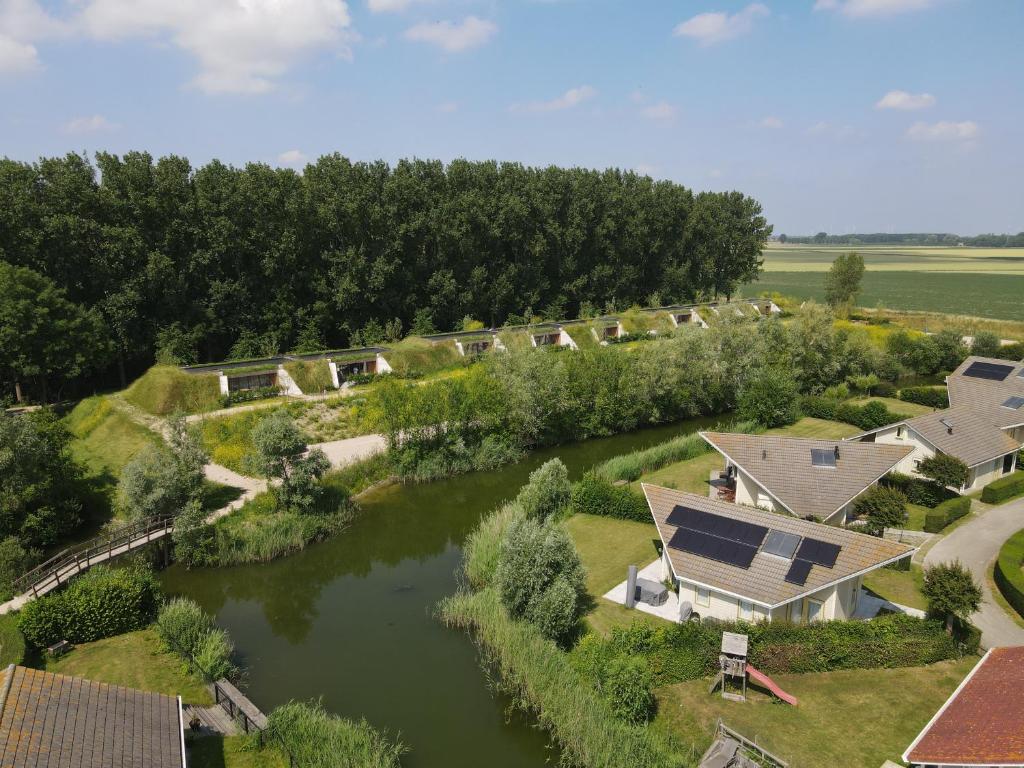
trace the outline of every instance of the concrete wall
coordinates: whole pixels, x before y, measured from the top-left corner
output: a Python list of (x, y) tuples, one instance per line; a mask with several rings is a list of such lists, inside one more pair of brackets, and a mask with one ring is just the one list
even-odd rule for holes
[(279, 366), (277, 373), (277, 381), (279, 386), (284, 394), (290, 396), (301, 396), (303, 393), (283, 366)]

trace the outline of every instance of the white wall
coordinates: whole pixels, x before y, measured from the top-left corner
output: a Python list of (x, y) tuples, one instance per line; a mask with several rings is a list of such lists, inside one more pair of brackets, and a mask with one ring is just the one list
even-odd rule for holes
[(904, 433), (903, 438), (897, 437), (898, 427), (892, 426), (875, 433), (875, 443), (913, 447), (913, 452), (899, 462), (894, 469), (898, 473), (919, 476), (916, 470), (916, 463), (927, 458), (934, 456), (935, 452), (923, 439), (919, 434), (909, 427), (903, 427)]
[(278, 385), (286, 396), (300, 396), (304, 394), (283, 366), (279, 366), (277, 372), (277, 379)]
[(737, 466), (736, 471), (736, 503), (749, 506), (759, 507), (773, 511), (777, 508), (771, 495), (749, 475)]
[[(702, 618), (710, 617), (725, 621), (734, 621), (740, 618), (740, 599), (712, 590), (708, 590), (708, 605), (701, 604), (698, 600), (698, 587), (692, 582), (682, 579), (678, 579), (679, 591), (679, 601), (684, 602), (691, 602), (694, 612)], [(768, 619), (768, 610), (762, 606), (750, 603), (752, 620), (758, 621)]]

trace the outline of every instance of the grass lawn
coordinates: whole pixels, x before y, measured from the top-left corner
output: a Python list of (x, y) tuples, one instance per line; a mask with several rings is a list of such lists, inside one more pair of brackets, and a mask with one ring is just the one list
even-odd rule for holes
[(100, 396), (83, 400), (64, 420), (74, 437), (70, 448), (74, 458), (85, 465), (92, 474), (105, 475), (116, 478), (124, 466), (145, 447), (160, 444), (160, 438), (152, 431), (130, 419), (128, 415), (117, 409), (108, 398)]
[(706, 748), (718, 717), (748, 738), (753, 738), (795, 768), (816, 768), (820, 766), (842, 766), (846, 768), (877, 768), (886, 758), (895, 761), (973, 666), (978, 658), (973, 657), (916, 668), (835, 671), (831, 673), (775, 676), (776, 683), (799, 699), (798, 707), (791, 707), (748, 687), (747, 702), (732, 702), (707, 692), (709, 680), (690, 681), (658, 690), (658, 721), (676, 733), (706, 733), (707, 739), (698, 749)]
[(863, 583), (865, 587), (886, 600), (906, 606), (923, 610), (927, 610), (927, 603), (921, 592), (923, 585), (923, 571), (920, 565), (912, 564), (910, 571), (901, 571), (889, 568), (879, 568), (865, 575)]
[(892, 412), (911, 417), (934, 412), (936, 409), (931, 407), (904, 401), (894, 398), (872, 396), (870, 397), (862, 397), (851, 399), (852, 403), (862, 406), (871, 401), (878, 401), (882, 403)]
[(906, 526), (907, 530), (923, 531), (925, 522), (926, 515), (930, 511), (928, 507), (907, 503), (908, 519)]
[(184, 702), (207, 705), (212, 703), (212, 697), (201, 680), (186, 671), (180, 658), (163, 650), (154, 629), (146, 629), (76, 646), (71, 652), (57, 659), (45, 659), (40, 667), (50, 672), (81, 677), (94, 681), (125, 686), (141, 690), (181, 696)]
[(250, 738), (243, 736), (229, 737), (209, 736), (189, 741), (188, 746), (188, 763), (191, 768), (288, 768), (289, 762), (286, 756), (275, 747), (269, 745), (260, 750)]
[(806, 417), (789, 426), (768, 430), (766, 434), (773, 435), (782, 435), (791, 437), (825, 439), (830, 440), (838, 440), (858, 434), (862, 431), (857, 427), (841, 422)]

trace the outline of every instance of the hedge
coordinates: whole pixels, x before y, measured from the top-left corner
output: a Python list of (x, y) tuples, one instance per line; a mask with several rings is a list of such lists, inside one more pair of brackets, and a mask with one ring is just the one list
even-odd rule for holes
[(587, 472), (581, 480), (573, 484), (571, 496), (571, 512), (647, 522), (651, 520), (649, 508), (645, 499), (625, 485), (617, 486), (599, 477), (593, 472)]
[(1007, 539), (999, 551), (994, 570), (994, 580), (998, 588), (1007, 601), (1017, 613), (1024, 617), (1024, 572), (1021, 567), (1024, 563), (1024, 528)]
[(801, 399), (801, 410), (805, 416), (848, 423), (866, 431), (904, 420), (909, 417), (890, 411), (885, 404), (877, 400), (870, 401), (862, 406), (832, 398), (823, 396), (806, 396)]
[(1017, 471), (1012, 474), (997, 480), (985, 486), (981, 498), (984, 503), (997, 504), (1008, 500), (1024, 493), (1024, 471)]
[(971, 500), (967, 497), (956, 497), (941, 503), (926, 514), (924, 528), (925, 532), (938, 533), (953, 522), (965, 516), (970, 512)]
[(898, 398), (903, 401), (917, 404), (938, 409), (944, 409), (949, 407), (948, 393), (946, 387), (929, 387), (923, 386), (906, 388), (899, 391)]
[(748, 635), (749, 661), (767, 674), (795, 674), (852, 669), (920, 666), (976, 652), (981, 635), (969, 625), (950, 635), (945, 632), (944, 621), (918, 618), (902, 614), (891, 614), (868, 621), (834, 621), (797, 624), (786, 622), (693, 622), (655, 627), (637, 621), (627, 629), (614, 629), (606, 640), (617, 652), (645, 656), (651, 665), (656, 685), (661, 686), (712, 675), (717, 671), (722, 631), (735, 631)]
[(934, 508), (947, 501), (958, 498), (958, 494), (929, 480), (917, 477), (913, 477), (893, 472), (886, 476), (883, 480), (883, 484), (898, 489), (906, 496), (909, 503), (930, 508)]
[(74, 643), (89, 642), (143, 628), (152, 622), (161, 601), (160, 585), (149, 569), (131, 566), (117, 569), (97, 565), (87, 573), (71, 582), (66, 589), (46, 595), (27, 604), (19, 615), (19, 627), (28, 643), (42, 649), (64, 639)]

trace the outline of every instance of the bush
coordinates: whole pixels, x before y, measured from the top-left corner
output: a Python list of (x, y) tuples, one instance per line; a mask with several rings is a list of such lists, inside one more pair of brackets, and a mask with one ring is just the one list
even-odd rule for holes
[(211, 630), (202, 636), (195, 648), (192, 659), (194, 666), (208, 682), (224, 679), (230, 679), (238, 673), (231, 659), (234, 652), (234, 647), (227, 632), (219, 628)]
[(571, 488), (566, 467), (562, 461), (556, 458), (550, 460), (530, 474), (528, 483), (522, 487), (515, 501), (527, 517), (543, 520), (550, 516), (557, 516), (565, 509), (570, 500)]
[(907, 498), (909, 503), (930, 508), (935, 508), (942, 502), (960, 497), (955, 492), (924, 479), (895, 473), (891, 473), (882, 480), (883, 484), (899, 489)]
[(1024, 493), (1024, 471), (1017, 471), (1012, 474), (997, 480), (985, 486), (982, 492), (981, 500), (986, 503), (993, 504), (998, 504)]
[(982, 591), (969, 570), (958, 561), (952, 563), (942, 564), (926, 568), (922, 592), (927, 601), (929, 615), (940, 618), (958, 618), (962, 621), (979, 608), (982, 597)]
[(861, 406), (855, 404), (821, 396), (804, 396), (801, 401), (801, 409), (805, 416), (848, 423), (867, 431), (906, 419), (905, 415), (892, 412), (880, 400), (873, 400)]
[(946, 387), (911, 387), (901, 389), (898, 396), (900, 400), (925, 406), (940, 409), (944, 409), (949, 407), (948, 393)]
[(1016, 612), (1024, 618), (1024, 572), (1021, 567), (1024, 563), (1024, 528), (1007, 539), (999, 551), (994, 571), (994, 580), (999, 590)]
[(593, 472), (587, 472), (580, 481), (573, 484), (571, 495), (571, 510), (575, 513), (580, 513), (646, 522), (650, 521), (650, 511), (645, 499), (625, 485), (617, 486), (599, 477)]
[(282, 391), (279, 387), (273, 386), (244, 390), (238, 390), (221, 396), (220, 401), (221, 407), (226, 408), (238, 404), (273, 398), (281, 396)]
[(646, 659), (641, 657), (618, 656), (608, 667), (605, 673), (604, 690), (614, 713), (623, 720), (632, 723), (641, 723), (650, 719), (654, 714), (656, 701), (653, 692), (653, 677)]
[(976, 356), (998, 358), (1001, 351), (1001, 341), (998, 335), (990, 331), (979, 331), (975, 333), (971, 347), (971, 354)]
[(966, 464), (961, 460), (948, 454), (937, 453), (919, 462), (918, 467), (919, 473), (933, 480), (937, 486), (951, 488), (961, 488), (966, 484), (970, 471)]
[(467, 538), (463, 546), (463, 569), (471, 586), (476, 589), (484, 588), (492, 583), (500, 558), (502, 541), (513, 524), (525, 517), (521, 509), (513, 503), (505, 505), (483, 519)]
[(900, 491), (890, 487), (879, 485), (875, 485), (856, 499), (854, 503), (855, 515), (867, 517), (867, 532), (873, 535), (882, 535), (885, 528), (901, 528), (905, 526), (907, 519), (907, 499)]
[(941, 531), (953, 522), (963, 517), (969, 513), (971, 508), (971, 498), (957, 496), (941, 503), (927, 513), (925, 518), (924, 531), (931, 533), (937, 533)]
[(754, 373), (742, 384), (739, 392), (737, 412), (741, 419), (758, 423), (766, 428), (780, 427), (795, 423), (799, 417), (799, 398), (797, 385), (791, 374), (781, 369), (762, 368)]
[(152, 621), (161, 600), (159, 584), (150, 570), (139, 567), (112, 569), (105, 566), (98, 566), (74, 580), (63, 591), (52, 593), (28, 603), (20, 614), (19, 626), (27, 641), (34, 646), (42, 648), (63, 640), (75, 643), (89, 642), (143, 628)]
[(232, 660), (234, 647), (227, 632), (214, 626), (213, 618), (190, 598), (176, 598), (163, 606), (158, 615), (156, 623), (157, 632), (166, 648), (183, 658), (191, 671), (197, 672), (208, 682), (236, 677), (238, 671)]
[(891, 398), (897, 396), (897, 387), (892, 383), (888, 381), (881, 381), (872, 388), (872, 394), (879, 397)]
[(311, 768), (331, 768), (338, 765), (347, 768), (399, 768), (401, 755), (407, 751), (401, 742), (392, 743), (382, 734), (377, 732), (365, 721), (354, 722), (326, 712), (319, 702), (303, 703), (293, 701), (274, 709), (268, 717), (267, 735), (282, 745), (295, 765)]

